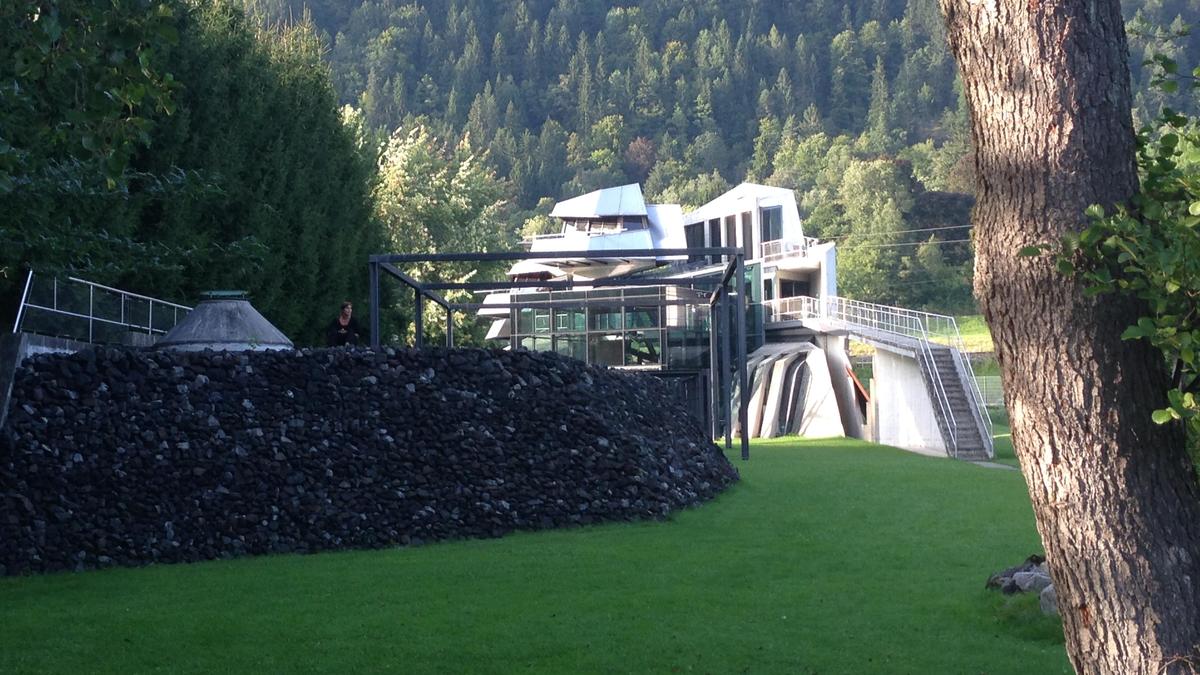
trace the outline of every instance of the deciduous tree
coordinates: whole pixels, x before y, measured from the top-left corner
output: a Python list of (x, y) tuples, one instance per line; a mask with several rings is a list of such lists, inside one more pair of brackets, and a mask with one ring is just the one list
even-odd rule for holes
[(1154, 425), (1150, 413), (1170, 385), (1162, 354), (1142, 341), (1123, 341), (1120, 334), (1142, 314), (1141, 300), (1128, 297), (1091, 298), (1083, 293), (1085, 282), (1060, 273), (1050, 256), (1021, 257), (1020, 250), (1082, 229), (1089, 204), (1112, 205), (1128, 201), (1137, 189), (1126, 39), (1119, 0), (993, 0), (941, 0), (951, 46), (957, 58), (972, 116), (976, 172), (976, 290), (995, 341), (1013, 426), (1013, 441), (1028, 487), (1062, 611), (1068, 653), (1077, 671), (1088, 673), (1193, 673), (1200, 669), (1200, 493), (1179, 425)]

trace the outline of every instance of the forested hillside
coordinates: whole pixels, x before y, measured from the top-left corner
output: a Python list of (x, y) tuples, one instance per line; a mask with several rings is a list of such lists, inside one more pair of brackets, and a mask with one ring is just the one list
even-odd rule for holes
[[(969, 214), (972, 170), (967, 122), (935, 0), (773, 2), (541, 0), (112, 0), (18, 0), (0, 5), (0, 320), (15, 304), (15, 291), (26, 269), (78, 276), (188, 302), (204, 289), (245, 287), (265, 314), (302, 343), (313, 342), (340, 299), (365, 300), (365, 257), (374, 250), (513, 249), (521, 237), (554, 225), (545, 215), (553, 201), (600, 187), (639, 181), (651, 198), (695, 207), (744, 179), (795, 188), (808, 234), (839, 241), (841, 290), (850, 297), (950, 311), (971, 309)], [(1134, 0), (1127, 6), (1138, 118), (1150, 119), (1164, 103), (1188, 112), (1197, 108), (1188, 90), (1165, 94), (1149, 85), (1156, 71), (1140, 62), (1161, 52), (1190, 70), (1200, 52), (1200, 37), (1186, 34), (1183, 17), (1200, 16), (1200, 0)], [(429, 278), (489, 274), (495, 270), (412, 269)], [(402, 335), (407, 320), (401, 307), (390, 329)]]
[[(969, 306), (968, 200), (936, 193), (969, 193), (972, 179), (967, 123), (936, 0), (889, 0), (778, 2), (531, 0), (484, 2), (477, 0), (367, 0), (361, 4), (336, 0), (255, 0), (249, 4), (279, 20), (309, 15), (325, 37), (340, 99), (360, 109), (368, 127), (384, 133), (421, 126), (442, 139), (467, 139), (508, 182), (509, 195), (520, 209), (543, 213), (551, 201), (600, 187), (638, 181), (651, 197), (696, 206), (744, 179), (797, 189), (810, 234), (844, 239), (843, 289), (864, 299), (953, 308)], [(1186, 65), (1200, 50), (1197, 36), (1171, 38), (1183, 30), (1182, 16), (1200, 16), (1200, 0), (1138, 0), (1127, 5), (1139, 118), (1150, 119), (1165, 101), (1183, 110), (1196, 107), (1180, 93), (1168, 100), (1148, 87), (1153, 71), (1140, 65), (1146, 56), (1165, 52)], [(528, 222), (526, 235), (548, 224), (544, 218)]]

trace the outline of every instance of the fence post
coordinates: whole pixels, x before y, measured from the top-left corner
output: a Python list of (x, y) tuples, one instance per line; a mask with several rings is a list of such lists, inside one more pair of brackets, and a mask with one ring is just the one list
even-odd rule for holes
[(91, 343), (94, 341), (93, 330), (94, 306), (94, 287), (89, 285), (89, 297), (88, 326), (88, 342)]

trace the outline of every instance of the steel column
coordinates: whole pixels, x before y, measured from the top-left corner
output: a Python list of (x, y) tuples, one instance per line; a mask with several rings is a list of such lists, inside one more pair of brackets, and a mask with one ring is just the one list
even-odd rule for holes
[(721, 380), (722, 409), (723, 413), (725, 446), (729, 450), (732, 446), (732, 414), (731, 339), (729, 328), (730, 310), (729, 304), (730, 298), (727, 288), (718, 299), (721, 327), (721, 366), (720, 370)]
[(709, 320), (710, 363), (709, 374), (709, 407), (710, 437), (714, 439), (718, 438), (719, 399), (719, 356), (717, 336), (718, 327), (716, 309), (714, 304), (709, 306)]
[(370, 345), (372, 349), (378, 350), (380, 346), (380, 320), (381, 308), (380, 303), (379, 270), (379, 264), (372, 261), (369, 265), (370, 322)]
[(423, 296), (419, 288), (414, 288), (415, 312), (414, 326), (415, 328), (415, 336), (414, 345), (418, 350), (424, 347), (423, 307)]
[(739, 376), (739, 409), (738, 414), (741, 445), (741, 456), (743, 460), (749, 460), (749, 437), (747, 432), (748, 422), (748, 381), (746, 343), (746, 311), (747, 307), (746, 296), (745, 269), (743, 256), (740, 252), (736, 257), (737, 270), (735, 276), (735, 283), (737, 283), (736, 317), (737, 321), (736, 332), (736, 366)]

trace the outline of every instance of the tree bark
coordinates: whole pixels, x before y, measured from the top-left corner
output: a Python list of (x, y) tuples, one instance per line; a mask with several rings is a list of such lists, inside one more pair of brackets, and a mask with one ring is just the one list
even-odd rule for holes
[(1169, 374), (1162, 355), (1143, 341), (1121, 341), (1120, 334), (1143, 310), (1135, 300), (1115, 296), (1085, 297), (1080, 283), (1057, 272), (1053, 256), (1019, 257), (1021, 247), (1056, 241), (1085, 224), (1084, 209), (1091, 203), (1110, 205), (1127, 200), (1137, 188), (1126, 38), (1118, 0), (941, 0), (951, 46), (960, 66), (976, 150), (976, 206), (973, 215), (976, 250), (975, 289), (994, 337), (1012, 423), (1014, 446), (1028, 486), (1062, 612), (1068, 653), (1078, 673), (1200, 673), (1200, 492), (1186, 452), (1181, 425), (1153, 425), (1150, 410), (1164, 406)]

